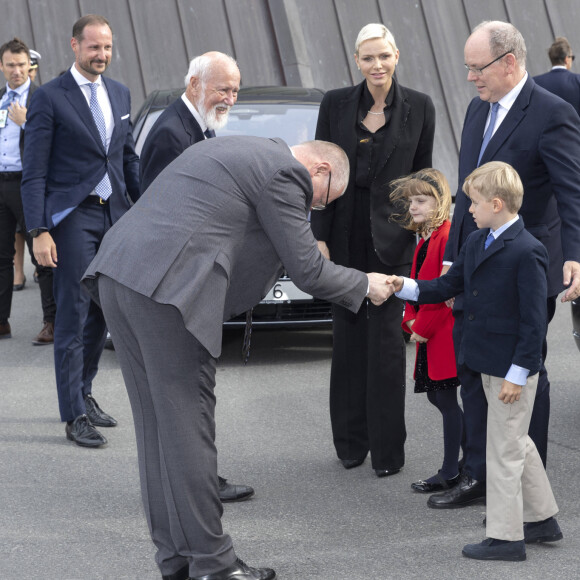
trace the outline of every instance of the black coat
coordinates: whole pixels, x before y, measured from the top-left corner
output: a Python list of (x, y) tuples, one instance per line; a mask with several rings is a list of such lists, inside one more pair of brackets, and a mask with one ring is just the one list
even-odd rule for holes
[[(385, 137), (383, 158), (370, 189), (371, 199), (371, 223), (374, 246), (380, 260), (387, 266), (411, 265), (415, 243), (415, 235), (389, 220), (394, 207), (389, 200), (390, 184), (393, 180), (424, 168), (431, 167), (435, 124), (435, 112), (433, 104), (429, 96), (396, 84), (391, 118)], [(355, 170), (357, 147), (357, 133), (356, 126), (359, 104), (365, 82), (356, 86), (334, 90), (327, 92), (321, 104), (315, 138), (332, 142), (342, 147), (348, 156), (351, 168), (349, 183), (344, 195), (324, 210), (312, 213), (312, 228), (316, 238), (327, 242), (332, 260), (341, 265), (350, 265), (349, 242), (354, 212)]]

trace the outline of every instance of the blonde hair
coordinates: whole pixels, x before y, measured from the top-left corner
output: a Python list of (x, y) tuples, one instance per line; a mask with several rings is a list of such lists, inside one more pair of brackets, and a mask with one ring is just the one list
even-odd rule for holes
[(500, 198), (505, 204), (507, 209), (512, 213), (517, 213), (522, 205), (524, 190), (520, 177), (516, 170), (510, 165), (504, 162), (498, 161), (491, 161), (475, 169), (465, 180), (462, 189), (465, 194), (470, 197), (469, 191), (474, 188), (486, 201), (490, 201), (494, 198)]
[(395, 41), (394, 37), (390, 31), (382, 24), (378, 23), (371, 23), (364, 26), (360, 31), (355, 42), (355, 54), (358, 56), (360, 45), (364, 42), (372, 39), (381, 38), (391, 45), (395, 52), (398, 50)]
[[(391, 182), (393, 190), (389, 197), (397, 210), (403, 213), (395, 213), (390, 217), (394, 221), (401, 224), (404, 228), (418, 233), (422, 235), (434, 231), (449, 218), (452, 198), (449, 185), (444, 175), (436, 169), (427, 168)], [(409, 212), (410, 198), (419, 195), (434, 197), (437, 201), (436, 210), (427, 222), (421, 223), (415, 223)]]

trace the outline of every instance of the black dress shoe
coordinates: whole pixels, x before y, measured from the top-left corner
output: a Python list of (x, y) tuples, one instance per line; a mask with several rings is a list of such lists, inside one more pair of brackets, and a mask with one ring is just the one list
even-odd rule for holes
[(341, 459), (342, 466), (346, 469), (350, 469), (355, 468), (359, 466), (364, 462), (365, 458), (361, 458), (363, 459)]
[(214, 573), (202, 576), (194, 577), (190, 578), (190, 580), (274, 580), (276, 577), (274, 570), (267, 568), (253, 568), (246, 565), (239, 557), (233, 565), (219, 572)]
[(254, 490), (251, 486), (229, 484), (225, 478), (218, 476), (219, 486), (219, 497), (222, 502), (235, 502), (247, 500), (254, 495)]
[(389, 476), (394, 475), (400, 472), (402, 470), (399, 468), (396, 468), (392, 469), (375, 469), (375, 471), (376, 475), (380, 478)]
[(189, 565), (186, 565), (181, 569), (174, 573), (169, 575), (162, 575), (162, 580), (189, 580)]
[(10, 325), (7, 321), (6, 323), (0, 323), (0, 339), (7, 338), (12, 338)]
[(14, 284), (13, 286), (13, 290), (14, 292), (18, 291), (22, 291), (25, 287), (26, 282), (26, 278), (24, 275), (23, 282), (20, 284)]
[(463, 547), (462, 553), (465, 557), (481, 560), (522, 561), (526, 560), (526, 554), (524, 540), (514, 541), (504, 541), (488, 538), (479, 544), (469, 544)]
[(91, 423), (87, 415), (80, 415), (71, 424), (67, 424), (65, 430), (67, 438), (80, 446), (87, 447), (99, 447), (107, 443), (106, 439)]
[(100, 427), (113, 427), (117, 425), (117, 421), (111, 416), (104, 412), (100, 407), (92, 395), (88, 393), (84, 398), (86, 409), (86, 413), (93, 425)]
[(459, 483), (460, 479), (460, 474), (458, 474), (454, 477), (446, 480), (439, 473), (435, 476), (439, 480), (435, 482), (430, 482), (421, 480), (411, 484), (411, 488), (415, 491), (421, 493), (434, 493), (450, 489)]
[(428, 507), (438, 509), (451, 509), (460, 508), (477, 503), (485, 503), (486, 495), (486, 483), (472, 479), (470, 475), (462, 473), (459, 483), (454, 487), (442, 493), (436, 494), (430, 497), (427, 503)]

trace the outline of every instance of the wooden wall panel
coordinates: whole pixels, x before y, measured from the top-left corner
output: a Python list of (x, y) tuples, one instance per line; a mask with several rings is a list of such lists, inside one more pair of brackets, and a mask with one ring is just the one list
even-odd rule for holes
[(486, 0), (483, 2), (480, 0), (463, 0), (464, 7), (467, 17), (470, 31), (481, 22), (487, 20), (498, 20), (507, 21), (508, 19), (504, 0)]
[[(36, 41), (29, 16), (27, 0), (16, 0), (8, 2), (2, 2), (1, 8), (0, 25), (0, 46), (15, 37), (19, 38), (31, 48), (36, 49)], [(0, 72), (1, 86), (4, 86), (5, 80)]]

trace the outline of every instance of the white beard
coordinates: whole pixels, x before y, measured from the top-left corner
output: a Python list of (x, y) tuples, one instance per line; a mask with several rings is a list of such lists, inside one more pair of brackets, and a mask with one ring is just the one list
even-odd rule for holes
[[(215, 131), (224, 128), (228, 121), (230, 107), (221, 103), (208, 110), (204, 107), (206, 93), (205, 88), (201, 91), (199, 108), (200, 114), (206, 124), (208, 129)], [(228, 110), (224, 113), (217, 113), (217, 108), (225, 108)]]

